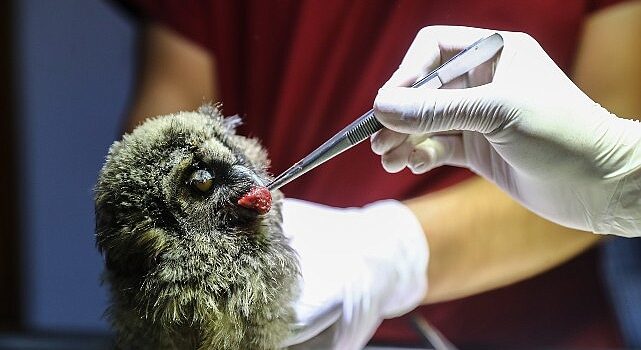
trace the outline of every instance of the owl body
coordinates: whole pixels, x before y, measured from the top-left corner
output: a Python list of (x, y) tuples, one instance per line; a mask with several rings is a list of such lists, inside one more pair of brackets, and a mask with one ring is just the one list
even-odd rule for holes
[(117, 346), (123, 349), (276, 349), (288, 334), (294, 317), (291, 305), (296, 296), (299, 271), (297, 260), (281, 230), (280, 193), (275, 192), (271, 211), (260, 213), (238, 206), (238, 199), (252, 188), (268, 181), (266, 154), (257, 141), (234, 134), (237, 118), (223, 118), (217, 108), (205, 105), (197, 112), (183, 113), (155, 118), (144, 123), (111, 147), (95, 190), (97, 244), (105, 259), (104, 280), (110, 289), (111, 301), (107, 314), (117, 334)]

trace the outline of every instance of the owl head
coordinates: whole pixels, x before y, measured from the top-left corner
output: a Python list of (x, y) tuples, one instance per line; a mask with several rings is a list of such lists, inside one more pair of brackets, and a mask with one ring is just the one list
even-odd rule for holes
[(281, 230), (280, 193), (276, 192), (271, 210), (264, 212), (241, 206), (238, 200), (252, 189), (268, 182), (266, 154), (257, 141), (234, 134), (239, 118), (224, 118), (216, 106), (205, 106), (196, 112), (184, 112), (150, 119), (111, 146), (95, 189), (96, 229), (97, 245), (105, 260), (105, 280), (111, 287), (112, 297), (111, 316), (115, 323), (127, 322), (126, 317), (137, 317), (168, 328), (211, 322), (219, 323), (213, 327), (231, 327), (235, 324), (289, 317), (287, 307), (274, 308), (273, 303), (287, 305), (295, 291), (295, 281), (298, 270), (296, 258)]

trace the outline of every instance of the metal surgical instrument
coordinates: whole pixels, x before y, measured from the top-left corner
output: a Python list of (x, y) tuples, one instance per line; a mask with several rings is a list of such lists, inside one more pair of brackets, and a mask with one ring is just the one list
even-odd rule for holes
[[(339, 154), (361, 142), (384, 127), (375, 117), (373, 110), (370, 110), (343, 129), (308, 155), (296, 163), (276, 178), (266, 187), (270, 190), (275, 190), (279, 188)], [(503, 46), (503, 39), (500, 34), (495, 33), (472, 44), (451, 58), (424, 77), (410, 86), (414, 88), (425, 85), (435, 88), (439, 88), (483, 63), (487, 61), (500, 51)]]

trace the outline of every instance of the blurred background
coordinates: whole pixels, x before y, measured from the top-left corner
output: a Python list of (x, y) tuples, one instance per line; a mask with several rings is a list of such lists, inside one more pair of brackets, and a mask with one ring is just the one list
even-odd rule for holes
[[(82, 335), (83, 343), (74, 338), (76, 348), (98, 348), (108, 343), (109, 329), (103, 317), (108, 295), (100, 283), (102, 260), (94, 244), (94, 233), (92, 188), (109, 146), (121, 134), (123, 118), (133, 87), (137, 29), (134, 22), (107, 0), (9, 0), (0, 3), (0, 148), (0, 348), (19, 348), (12, 335), (28, 333), (35, 336)], [(641, 257), (629, 241), (612, 240), (604, 252), (628, 265), (641, 266)], [(633, 322), (641, 322), (636, 312), (625, 303), (616, 310)], [(630, 250), (630, 260), (621, 259), (620, 250), (612, 250), (618, 244)], [(622, 271), (620, 264), (605, 264), (606, 271)], [(630, 293), (636, 297), (641, 291), (640, 281)], [(45, 348), (39, 343), (32, 343), (31, 348)], [(623, 280), (632, 280), (633, 276), (624, 276)], [(641, 324), (631, 323), (638, 330)]]
[(31, 330), (99, 334), (107, 331), (107, 325), (102, 316), (106, 302), (106, 292), (100, 285), (101, 259), (94, 244), (92, 188), (108, 147), (120, 133), (121, 117), (131, 90), (135, 35), (133, 24), (109, 2), (93, 0), (13, 0), (0, 2), (0, 162), (0, 233), (0, 326), (3, 331)]

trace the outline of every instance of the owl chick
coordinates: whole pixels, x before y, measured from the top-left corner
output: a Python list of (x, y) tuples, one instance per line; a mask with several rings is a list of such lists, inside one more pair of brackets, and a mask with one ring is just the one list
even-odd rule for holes
[(223, 118), (217, 107), (204, 105), (198, 111), (152, 118), (111, 146), (95, 189), (97, 245), (105, 259), (104, 281), (110, 286), (111, 302), (106, 314), (117, 334), (117, 347), (124, 349), (275, 349), (288, 334), (294, 317), (291, 305), (297, 294), (298, 261), (281, 230), (280, 193), (275, 193), (272, 209), (267, 212), (243, 207), (237, 203), (242, 196), (268, 180), (266, 154), (257, 141), (234, 134), (239, 118)]

